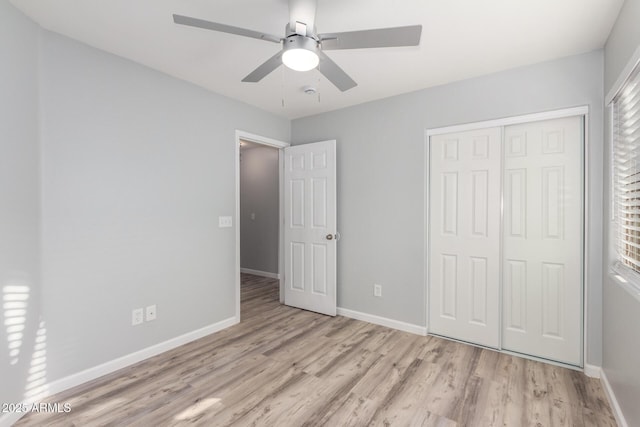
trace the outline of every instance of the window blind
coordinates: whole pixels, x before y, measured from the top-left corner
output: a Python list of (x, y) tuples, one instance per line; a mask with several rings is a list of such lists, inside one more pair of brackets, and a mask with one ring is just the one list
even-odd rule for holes
[(614, 216), (616, 229), (615, 242), (619, 263), (640, 274), (640, 71), (637, 67), (613, 103), (613, 166)]

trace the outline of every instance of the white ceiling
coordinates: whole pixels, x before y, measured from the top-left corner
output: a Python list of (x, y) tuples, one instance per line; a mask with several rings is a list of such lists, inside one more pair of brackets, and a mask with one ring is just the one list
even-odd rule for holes
[[(279, 50), (278, 44), (174, 24), (171, 16), (175, 13), (282, 36), (288, 19), (288, 2), (284, 0), (13, 0), (13, 4), (45, 28), (137, 62), (229, 97), (237, 99), (287, 118), (296, 118), (502, 70), (602, 48), (624, 0), (319, 0), (315, 27), (322, 33), (418, 24), (423, 26), (420, 47), (332, 51), (326, 53), (358, 83), (358, 87), (342, 93), (316, 71), (300, 73), (281, 67), (258, 83), (241, 83), (242, 78)], [(303, 93), (302, 86), (316, 86), (320, 95), (311, 96)]]

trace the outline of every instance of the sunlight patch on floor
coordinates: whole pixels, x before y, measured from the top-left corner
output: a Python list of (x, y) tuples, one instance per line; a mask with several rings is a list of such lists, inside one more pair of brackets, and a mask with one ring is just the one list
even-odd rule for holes
[(197, 402), (174, 417), (174, 420), (179, 421), (183, 421), (191, 419), (198, 416), (206, 410), (211, 408), (221, 402), (221, 399), (217, 398), (208, 398)]

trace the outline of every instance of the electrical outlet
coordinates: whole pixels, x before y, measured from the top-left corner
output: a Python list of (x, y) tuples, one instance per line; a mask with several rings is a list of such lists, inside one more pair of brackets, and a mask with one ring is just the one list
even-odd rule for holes
[(225, 228), (232, 227), (232, 217), (230, 216), (220, 216), (219, 219), (219, 228)]
[(377, 297), (381, 297), (382, 295), (382, 289), (381, 285), (377, 284), (374, 284), (374, 296)]
[(146, 307), (146, 320), (147, 322), (152, 321), (156, 319), (157, 312), (156, 310), (156, 306), (155, 304)]
[(141, 308), (137, 308), (132, 311), (132, 326), (138, 325), (143, 323), (144, 319), (143, 309)]

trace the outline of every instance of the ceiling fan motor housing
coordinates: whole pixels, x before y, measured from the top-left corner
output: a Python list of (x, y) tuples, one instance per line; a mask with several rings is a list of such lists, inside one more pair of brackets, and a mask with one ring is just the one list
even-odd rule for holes
[(318, 42), (314, 39), (310, 37), (306, 36), (296, 35), (292, 35), (283, 40), (283, 48), (285, 51), (293, 49), (302, 49), (311, 51), (315, 52), (318, 48)]

